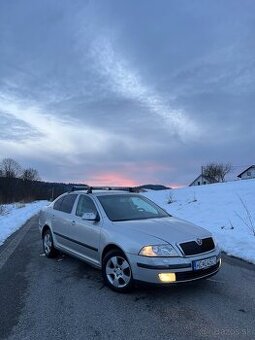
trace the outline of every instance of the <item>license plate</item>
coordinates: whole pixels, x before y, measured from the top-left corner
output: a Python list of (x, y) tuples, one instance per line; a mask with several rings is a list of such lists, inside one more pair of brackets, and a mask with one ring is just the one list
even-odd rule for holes
[(193, 261), (193, 270), (198, 270), (207, 268), (212, 266), (216, 264), (217, 262), (216, 256), (214, 257), (212, 257), (204, 259)]

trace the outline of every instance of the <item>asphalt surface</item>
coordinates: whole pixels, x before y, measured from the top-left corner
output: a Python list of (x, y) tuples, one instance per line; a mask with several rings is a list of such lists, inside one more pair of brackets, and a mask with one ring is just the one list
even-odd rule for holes
[(119, 294), (113, 292), (103, 285), (100, 272), (84, 263), (68, 256), (60, 256), (56, 259), (49, 259), (43, 256), (40, 236), (37, 226), (37, 217), (33, 217), (24, 227), (8, 239), (0, 249), (0, 339), (82, 339), (184, 339), (188, 338), (195, 339), (255, 339), (255, 266), (236, 259), (224, 256), (222, 270), (215, 276), (207, 280), (185, 285), (164, 288), (139, 286), (134, 292), (127, 294)]

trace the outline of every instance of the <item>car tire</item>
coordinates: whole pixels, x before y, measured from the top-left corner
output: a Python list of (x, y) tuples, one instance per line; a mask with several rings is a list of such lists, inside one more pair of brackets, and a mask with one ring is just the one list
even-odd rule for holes
[(51, 229), (47, 229), (43, 234), (43, 239), (42, 237), (43, 245), (43, 249), (44, 253), (48, 258), (52, 258), (56, 256), (57, 255), (57, 251), (54, 246), (52, 234), (50, 230)]
[(133, 279), (131, 266), (123, 252), (119, 250), (112, 250), (105, 255), (103, 259), (102, 268), (102, 275), (105, 283), (108, 287), (117, 292), (124, 293), (130, 292), (135, 284)]

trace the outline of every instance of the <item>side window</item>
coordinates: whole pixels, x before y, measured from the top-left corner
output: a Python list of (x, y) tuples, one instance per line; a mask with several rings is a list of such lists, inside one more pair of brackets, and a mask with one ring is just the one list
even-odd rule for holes
[(64, 197), (59, 198), (55, 203), (54, 202), (53, 209), (58, 210), (60, 210), (62, 202), (63, 202)]
[(88, 196), (81, 195), (79, 199), (76, 211), (76, 215), (82, 217), (83, 214), (86, 213), (90, 213), (92, 212), (96, 214), (97, 212), (97, 211), (96, 207), (94, 203), (91, 199), (92, 198), (86, 197)]
[(64, 196), (63, 201), (61, 205), (60, 210), (66, 213), (68, 213), (70, 214), (73, 208), (74, 203), (78, 195), (76, 194), (66, 194), (68, 195)]

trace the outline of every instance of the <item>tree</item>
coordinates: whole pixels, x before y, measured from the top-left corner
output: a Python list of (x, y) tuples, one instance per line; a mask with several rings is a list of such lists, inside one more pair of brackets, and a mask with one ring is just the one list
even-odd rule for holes
[(232, 165), (229, 163), (223, 164), (225, 163), (218, 163), (214, 162), (208, 164), (204, 167), (203, 168), (202, 175), (206, 177), (213, 182), (225, 182), (225, 178), (228, 173), (232, 170)]
[(10, 158), (4, 158), (0, 164), (0, 173), (1, 177), (11, 178), (15, 178), (20, 177), (21, 173), (22, 173), (22, 169), (18, 162)]
[(27, 168), (29, 169), (24, 169), (21, 177), (24, 181), (39, 181), (40, 179), (40, 178), (39, 174), (37, 170), (33, 168)]

